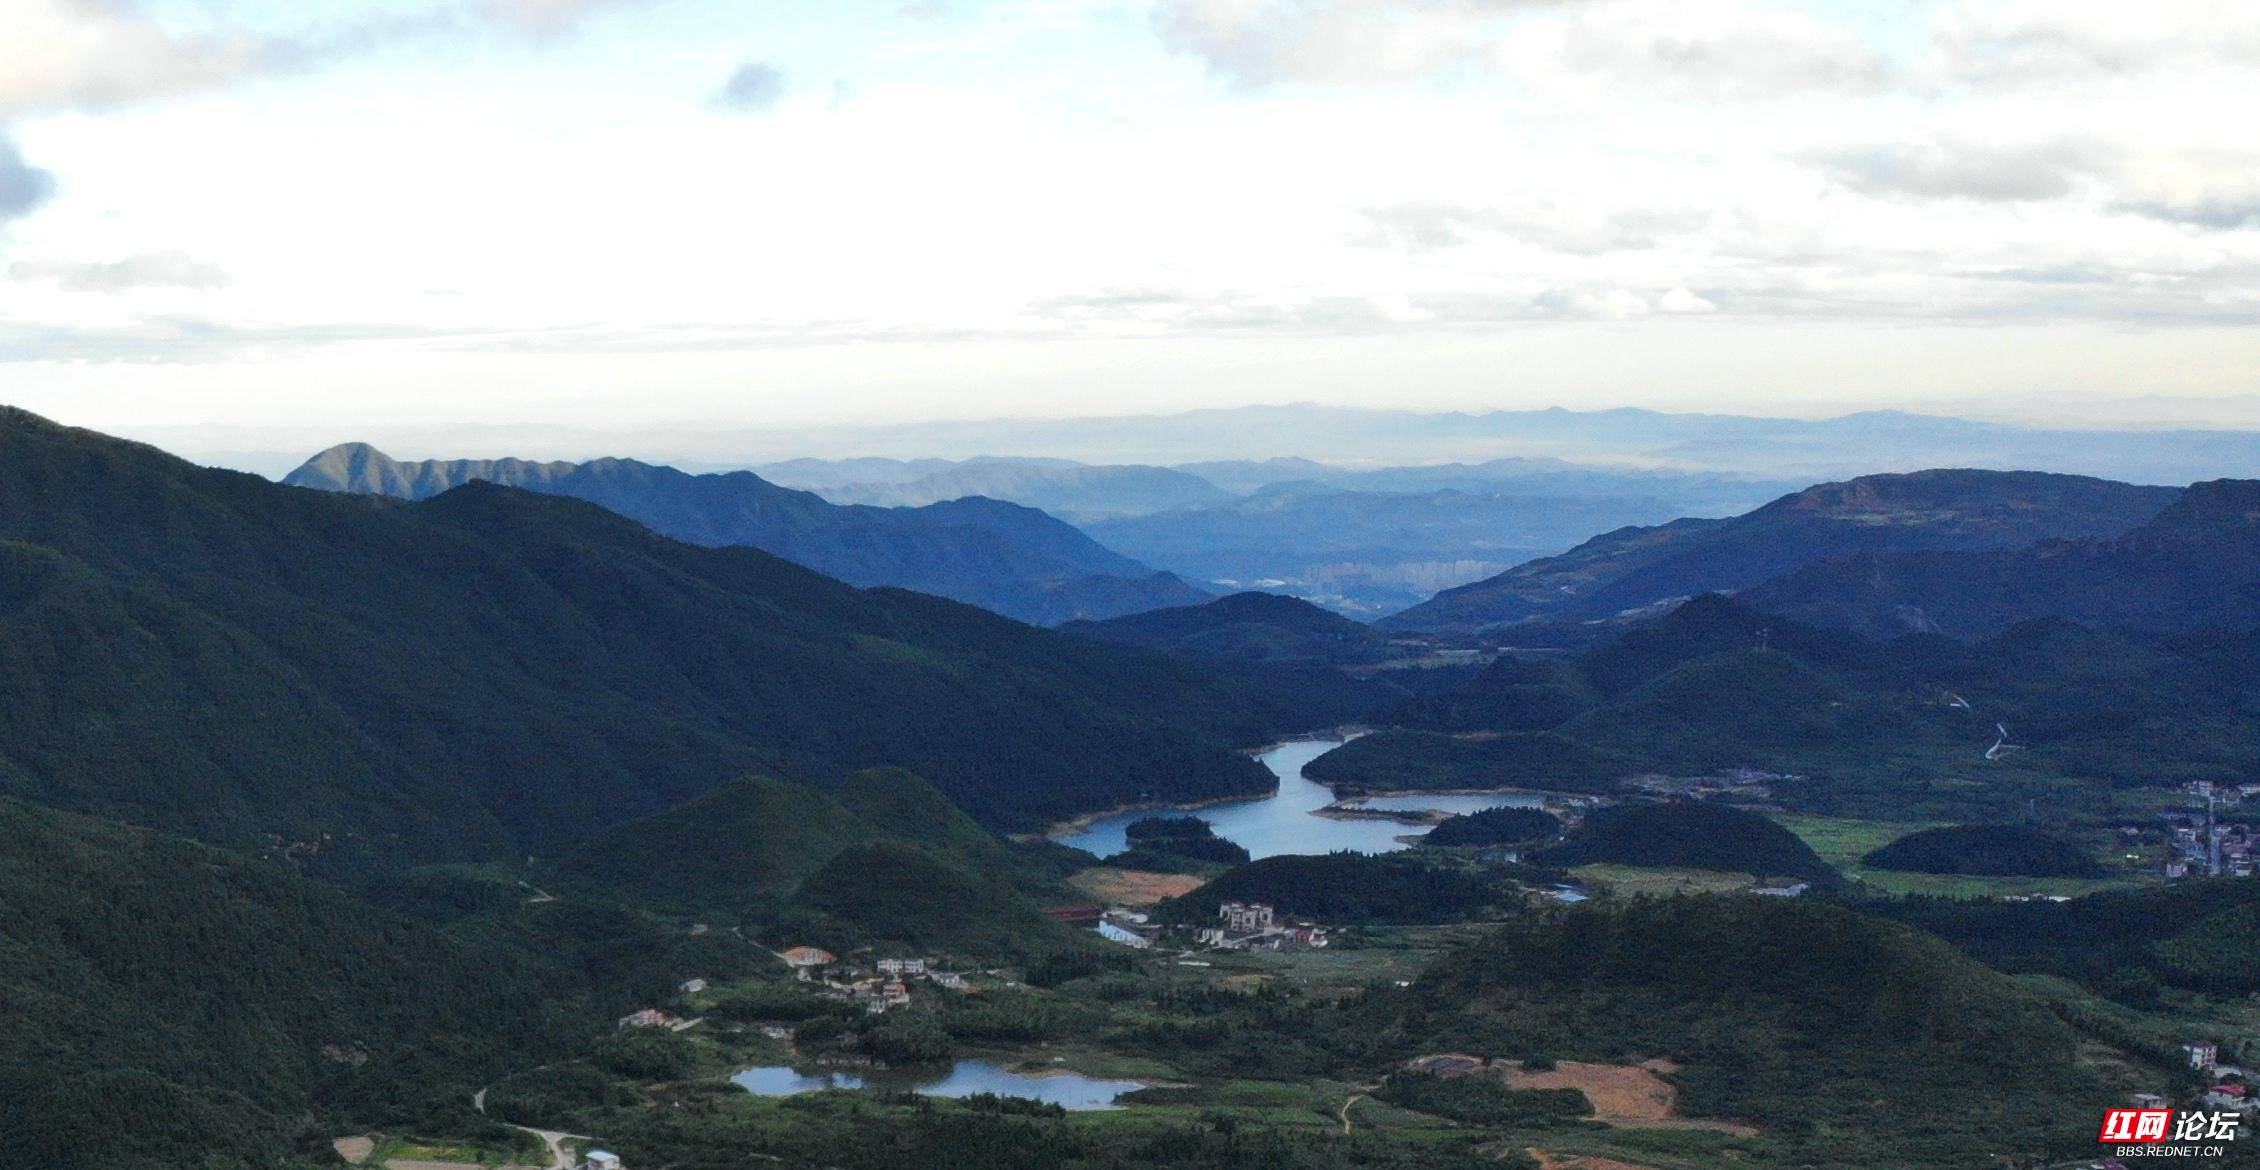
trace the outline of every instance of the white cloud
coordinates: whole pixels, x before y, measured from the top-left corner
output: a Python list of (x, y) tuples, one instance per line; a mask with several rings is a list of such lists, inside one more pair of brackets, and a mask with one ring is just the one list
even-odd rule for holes
[(118, 293), (141, 288), (171, 288), (204, 291), (226, 288), (233, 280), (219, 264), (198, 259), (180, 251), (139, 252), (113, 261), (18, 260), (7, 268), (11, 279), (51, 283), (66, 292)]
[(2072, 194), (2081, 180), (2107, 166), (2097, 146), (2072, 139), (2007, 145), (1934, 138), (1926, 141), (1815, 151), (1807, 155), (1835, 179), (1857, 192), (1874, 195), (1997, 201), (2049, 200)]

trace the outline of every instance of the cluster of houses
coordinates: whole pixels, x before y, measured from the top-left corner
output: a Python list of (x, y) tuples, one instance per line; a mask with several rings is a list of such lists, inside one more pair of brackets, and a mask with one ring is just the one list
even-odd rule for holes
[(2222, 1062), (2219, 1044), (2210, 1040), (2190, 1042), (2181, 1046), (2181, 1050), (2190, 1067), (2203, 1074), (2211, 1083), (2199, 1100), (2207, 1108), (2245, 1113), (2260, 1111), (2260, 1093), (2255, 1093), (2247, 1070), (2238, 1065)]
[(2260, 838), (2249, 824), (2220, 822), (2219, 811), (2240, 806), (2249, 798), (2260, 798), (2260, 785), (2234, 785), (2197, 781), (2184, 786), (2193, 806), (2160, 814), (2168, 828), (2168, 851), (2163, 874), (2171, 881), (2190, 877), (2251, 876), (2255, 871), (2255, 854)]
[(1198, 943), (1222, 950), (1276, 950), (1284, 948), (1324, 948), (1328, 941), (1326, 928), (1307, 922), (1282, 923), (1277, 918), (1275, 907), (1266, 903), (1226, 902), (1218, 907), (1218, 925), (1200, 929), (1195, 936)]
[(621, 1018), (616, 1022), (619, 1029), (662, 1028), (674, 1031), (682, 1031), (699, 1024), (704, 1017), (680, 1018), (655, 1008), (644, 1008)]
[(911, 1003), (911, 983), (921, 979), (943, 989), (963, 992), (969, 987), (963, 974), (933, 969), (926, 958), (881, 958), (874, 963), (869, 976), (843, 966), (837, 956), (818, 948), (798, 945), (779, 954), (800, 980), (823, 983), (827, 994), (855, 1003), (876, 1014)]

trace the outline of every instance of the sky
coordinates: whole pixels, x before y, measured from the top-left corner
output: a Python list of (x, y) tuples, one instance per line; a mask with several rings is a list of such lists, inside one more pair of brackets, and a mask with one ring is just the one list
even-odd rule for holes
[(2224, 0), (1906, 0), (1042, 0), (767, 3), (756, 0), (0, 0), (0, 400), (81, 425), (221, 447), (462, 429), (485, 445), (632, 429), (769, 428), (1012, 416), (1094, 416), (1285, 401), (1433, 409), (1619, 406), (1813, 416), (1884, 406), (2072, 425), (2164, 421), (2260, 426), (2260, 5)]

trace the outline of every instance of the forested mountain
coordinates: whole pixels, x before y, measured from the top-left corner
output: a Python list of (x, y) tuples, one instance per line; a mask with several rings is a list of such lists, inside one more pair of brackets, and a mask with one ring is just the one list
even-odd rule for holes
[(1462, 1052), (1502, 1058), (1621, 1063), (1662, 1058), (1685, 1114), (1761, 1126), (1769, 1164), (1832, 1167), (1961, 1165), (1967, 1162), (1974, 1117), (1988, 1140), (2008, 1148), (2092, 1151), (2096, 1116), (2111, 1094), (2075, 1057), (2081, 1038), (2034, 992), (1925, 936), (1835, 905), (1797, 898), (1644, 898), (1519, 916), (1439, 962), (1405, 991), (1376, 998), (1373, 1028), (1390, 1033), (1403, 1052)]
[(1199, 656), (1272, 663), (1289, 662), (1347, 665), (1377, 663), (1389, 655), (1388, 639), (1370, 627), (1294, 597), (1249, 590), (1195, 606), (1162, 608), (1105, 620), (1068, 622), (1060, 632), (1128, 646)]
[(587, 503), (476, 483), (420, 503), (292, 489), (9, 411), (0, 414), (0, 791), (254, 849), (329, 861), (502, 856), (551, 851), (606, 826), (683, 801), (738, 774), (784, 762), (819, 775), (888, 764), (914, 769), (986, 823), (1017, 828), (1135, 799), (1197, 799), (1264, 789), (1270, 775), (1235, 750), (1305, 716), (1260, 702), (1194, 664), (1057, 635), (921, 593), (855, 589), (755, 550), (682, 545)]
[(750, 472), (698, 475), (626, 459), (541, 463), (512, 459), (399, 462), (364, 444), (347, 444), (319, 453), (284, 479), (289, 485), (422, 500), (476, 480), (594, 502), (673, 538), (700, 546), (751, 546), (859, 586), (892, 585), (933, 593), (1041, 624), (1199, 601), (1206, 593), (1105, 548), (1071, 526), (1033, 508), (959, 493), (913, 509), (836, 505), (813, 493), (779, 487)]
[(1755, 607), (1812, 622), (1882, 636), (1926, 630), (1964, 638), (1985, 638), (2025, 619), (2062, 618), (2108, 628), (2164, 632), (2260, 623), (2260, 480), (2219, 480), (2195, 484), (2150, 522), (2120, 535), (2044, 542), (2021, 548), (1962, 552), (1877, 552), (1808, 567), (1752, 589), (1744, 599)]
[(0, 1120), (12, 1158), (32, 1166), (159, 1170), (190, 1166), (269, 1166), (294, 1146), (326, 1145), (332, 1125), (449, 1120), (467, 1134), (479, 1129), (467, 1097), (485, 1079), (550, 1056), (584, 1028), (564, 1021), (613, 1007), (559, 964), (489, 940), (467, 940), (361, 902), (330, 886), (165, 835), (0, 800), (0, 1031)]
[(1797, 776), (1774, 793), (1805, 809), (1897, 819), (2023, 819), (2038, 809), (2089, 816), (2114, 806), (2114, 789), (2240, 778), (2260, 763), (2251, 682), (2260, 659), (2260, 630), (2251, 627), (2178, 636), (2131, 637), (2054, 618), (2025, 622), (1973, 644), (1925, 634), (1880, 642), (1755, 611), (1738, 599), (1706, 594), (1596, 650), (1565, 659), (1502, 658), (1460, 688), (1406, 700), (1380, 721), (1397, 728), (1360, 738), (1311, 762), (1305, 774), (1324, 783), (1374, 788), (1521, 786), (1591, 790), (1642, 770), (1690, 777), (1744, 768)]
[(1940, 470), (1865, 477), (1807, 488), (1746, 514), (1725, 519), (1681, 519), (1656, 527), (1619, 529), (1594, 538), (1567, 553), (1521, 565), (1489, 579), (1449, 590), (1382, 623), (1389, 629), (1466, 632), (1536, 618), (1591, 620), (1638, 612), (1704, 592), (1745, 589), (1799, 569), (1862, 553), (1961, 552), (2015, 548), (2050, 539), (2115, 537), (2154, 519), (2180, 495), (2178, 490), (2043, 473)]

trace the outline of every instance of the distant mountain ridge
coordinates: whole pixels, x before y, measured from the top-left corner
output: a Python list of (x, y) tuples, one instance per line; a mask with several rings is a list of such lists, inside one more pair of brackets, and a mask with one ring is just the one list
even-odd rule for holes
[(780, 487), (748, 471), (699, 475), (629, 459), (604, 459), (580, 463), (510, 459), (397, 461), (365, 443), (347, 443), (319, 453), (283, 480), (290, 486), (422, 500), (474, 481), (587, 500), (644, 524), (664, 535), (698, 545), (754, 547), (859, 586), (892, 585), (946, 596), (1040, 625), (1200, 601), (1209, 594), (1107, 549), (1073, 527), (1032, 508), (984, 498), (953, 499), (914, 509), (838, 505), (809, 492)]
[(1563, 555), (1525, 563), (1486, 580), (1447, 591), (1383, 622), (1388, 629), (1467, 632), (1537, 618), (1588, 621), (1637, 612), (1705, 592), (1744, 589), (1813, 565), (1861, 553), (1958, 552), (2017, 547), (2048, 539), (2116, 536), (2155, 518), (2180, 496), (2180, 490), (2040, 472), (1936, 470), (1864, 477), (1809, 487), (1739, 516), (1721, 519), (1682, 519), (1654, 527), (1623, 528), (1594, 538)]
[(1378, 662), (1389, 653), (1388, 638), (1365, 625), (1291, 596), (1249, 590), (1195, 606), (1165, 608), (1099, 621), (1074, 621), (1060, 627), (1061, 632), (1139, 648), (1208, 657), (1232, 658), (1261, 662), (1305, 662), (1350, 665)]
[(2163, 633), (2260, 623), (2260, 480), (2216, 480), (2191, 485), (2149, 522), (2122, 534), (2038, 542), (2017, 548), (1967, 551), (1879, 551), (1801, 569), (1749, 590), (1739, 600), (1758, 610), (1877, 636), (1930, 631), (1965, 638), (1989, 637), (2023, 621), (2052, 617), (2107, 628)]
[(813, 777), (880, 765), (912, 768), (986, 825), (1029, 830), (1083, 811), (1143, 800), (1194, 800), (1261, 791), (1269, 774), (1239, 752), (1302, 718), (1187, 662), (1073, 639), (919, 592), (853, 588), (755, 549), (692, 547), (587, 502), (475, 482), (421, 502), (291, 489), (0, 407), (0, 792), (244, 849), (337, 864), (517, 856), (564, 847), (605, 826), (668, 807), (754, 768), (788, 765)]

